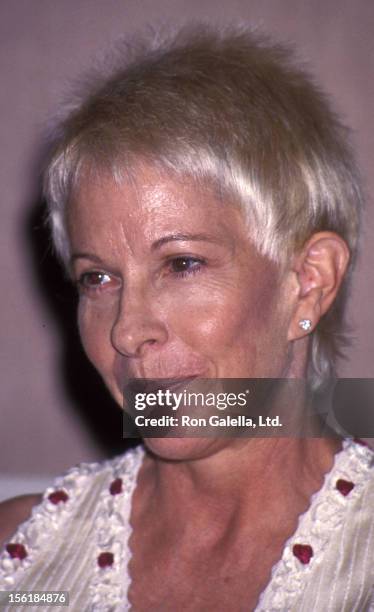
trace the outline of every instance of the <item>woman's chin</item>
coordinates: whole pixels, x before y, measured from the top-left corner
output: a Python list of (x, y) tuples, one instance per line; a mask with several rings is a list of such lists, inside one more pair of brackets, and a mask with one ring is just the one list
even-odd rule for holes
[(144, 438), (143, 441), (146, 447), (152, 454), (161, 459), (175, 461), (184, 461), (200, 459), (210, 456), (222, 448), (226, 444), (224, 439), (200, 437), (193, 438), (189, 437), (164, 437), (162, 438)]

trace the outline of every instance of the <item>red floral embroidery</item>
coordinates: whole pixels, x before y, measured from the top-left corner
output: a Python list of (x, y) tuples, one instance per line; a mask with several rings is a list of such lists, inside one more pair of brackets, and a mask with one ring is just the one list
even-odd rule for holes
[(336, 483), (336, 487), (339, 492), (344, 496), (347, 496), (355, 486), (353, 482), (347, 481), (343, 479), (339, 479)]
[(17, 558), (21, 560), (23, 560), (27, 555), (26, 549), (25, 548), (23, 544), (17, 543), (9, 543), (6, 547), (7, 552), (8, 552), (12, 559), (13, 558)]
[(98, 556), (97, 561), (100, 568), (104, 568), (113, 565), (114, 560), (114, 556), (113, 553), (109, 552), (103, 552)]
[(122, 479), (120, 478), (118, 478), (113, 481), (112, 482), (109, 489), (111, 494), (112, 495), (116, 495), (122, 493)]
[(61, 502), (65, 503), (69, 498), (68, 494), (63, 490), (56, 490), (48, 496), (48, 498), (52, 503), (56, 505)]
[(299, 544), (295, 544), (293, 547), (293, 552), (294, 556), (296, 556), (302, 564), (307, 564), (311, 561), (310, 560), (313, 555), (313, 550), (311, 546), (309, 545)]

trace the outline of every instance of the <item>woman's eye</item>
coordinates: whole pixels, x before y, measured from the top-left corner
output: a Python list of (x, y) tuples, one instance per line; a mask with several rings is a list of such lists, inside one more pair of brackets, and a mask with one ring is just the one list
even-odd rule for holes
[(84, 273), (79, 277), (78, 284), (80, 289), (84, 291), (95, 290), (101, 289), (105, 285), (111, 282), (111, 278), (108, 274), (98, 271), (93, 271)]
[(201, 259), (199, 259), (192, 257), (176, 257), (169, 261), (169, 267), (172, 273), (182, 277), (191, 274), (198, 272), (202, 267), (204, 263)]

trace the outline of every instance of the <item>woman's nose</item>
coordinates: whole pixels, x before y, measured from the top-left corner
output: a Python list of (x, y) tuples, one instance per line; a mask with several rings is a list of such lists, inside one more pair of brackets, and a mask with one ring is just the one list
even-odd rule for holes
[(125, 356), (132, 357), (142, 357), (147, 350), (151, 347), (155, 348), (160, 347), (166, 342), (168, 335), (165, 323), (160, 318), (160, 308), (155, 302), (145, 295), (136, 295), (125, 292), (120, 301), (117, 317), (113, 325), (111, 332), (111, 341), (114, 348), (120, 353)]

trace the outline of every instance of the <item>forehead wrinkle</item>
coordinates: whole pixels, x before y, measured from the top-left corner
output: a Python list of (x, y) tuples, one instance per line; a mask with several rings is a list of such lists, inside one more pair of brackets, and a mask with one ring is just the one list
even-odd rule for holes
[[(216, 212), (214, 224), (220, 235), (218, 241), (226, 242), (232, 252), (239, 246), (227, 230), (224, 207), (236, 208), (238, 212), (242, 214), (240, 207), (234, 205), (230, 198), (224, 198), (222, 192), (213, 185), (197, 183), (187, 177), (179, 177), (152, 167), (139, 167), (128, 173), (119, 182), (104, 173), (95, 179), (105, 199), (105, 187), (116, 187), (119, 198), (119, 208), (123, 207), (125, 214), (116, 227), (114, 225), (107, 235), (108, 242), (114, 250), (118, 248), (118, 239), (131, 256), (135, 256), (140, 239), (140, 243), (144, 237), (153, 251), (152, 243), (159, 240), (166, 242), (170, 235), (186, 234), (186, 240), (197, 238), (190, 238), (189, 234), (194, 235), (200, 234), (200, 229), (196, 223), (200, 214), (204, 219), (212, 205)], [(192, 207), (196, 209), (194, 214), (189, 216), (193, 226), (187, 227), (178, 227), (178, 220), (182, 211), (186, 211)], [(216, 210), (217, 204), (222, 206), (222, 215)], [(143, 223), (139, 225), (139, 215), (143, 216)], [(92, 186), (92, 180), (88, 184)]]
[[(126, 191), (123, 194), (123, 203), (128, 209), (128, 213), (130, 221), (136, 220), (137, 216), (137, 211), (144, 209), (145, 200), (144, 196), (147, 191), (147, 182), (145, 179), (139, 178), (139, 172), (137, 176), (132, 172), (128, 174), (129, 191), (130, 193), (128, 198), (126, 198)], [(135, 256), (135, 249), (136, 237), (134, 234), (134, 247), (129, 239), (129, 228), (124, 221), (120, 221), (120, 233), (124, 244), (126, 244), (129, 251), (132, 256)], [(126, 185), (121, 184), (122, 189), (126, 189)], [(143, 227), (144, 234), (146, 234), (146, 228)]]

